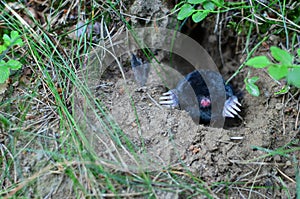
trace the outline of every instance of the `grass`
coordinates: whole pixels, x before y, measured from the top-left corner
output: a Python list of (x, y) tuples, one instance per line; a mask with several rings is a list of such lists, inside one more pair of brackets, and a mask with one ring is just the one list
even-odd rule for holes
[[(17, 12), (15, 17), (5, 18), (10, 14), (5, 11), (1, 20), (5, 20), (9, 27), (23, 34), (25, 45), (27, 62), (23, 64), (34, 72), (30, 78), (36, 80), (24, 86), (24, 90), (15, 98), (9, 98), (1, 104), (1, 109), (15, 109), (19, 112), (9, 111), (12, 115), (6, 115), (10, 120), (16, 116), (16, 121), (4, 130), (10, 134), (8, 145), (2, 145), (2, 155), (7, 158), (1, 160), (6, 172), (2, 173), (1, 182), (6, 181), (2, 186), (1, 195), (7, 197), (28, 197), (31, 189), (42, 190), (37, 187), (46, 185), (39, 185), (38, 182), (46, 176), (62, 175), (69, 179), (73, 186), (71, 195), (78, 197), (88, 196), (109, 197), (140, 196), (147, 195), (151, 198), (155, 193), (155, 189), (165, 189), (171, 191), (175, 188), (167, 183), (153, 181), (154, 174), (143, 171), (136, 174), (129, 171), (118, 171), (122, 163), (117, 156), (112, 158), (116, 161), (99, 158), (94, 149), (90, 144), (87, 132), (89, 126), (84, 126), (85, 121), (89, 125), (89, 118), (85, 116), (85, 112), (76, 113), (76, 95), (80, 95), (85, 101), (85, 109), (90, 111), (101, 125), (101, 133), (107, 135), (111, 142), (127, 151), (134, 156), (137, 156), (133, 145), (107, 113), (104, 106), (95, 99), (91, 90), (84, 77), (79, 75), (83, 68), (83, 55), (88, 54), (88, 45), (89, 38), (82, 36), (77, 43), (72, 44), (68, 54), (60, 44), (64, 41), (63, 37), (55, 38), (41, 28), (33, 29), (23, 29), (24, 21), (20, 21)], [(38, 164), (32, 166), (29, 177), (24, 171), (24, 166), (20, 164), (25, 156), (39, 156), (43, 156)], [(180, 183), (180, 189), (190, 189), (189, 184)], [(161, 173), (161, 178), (166, 178), (166, 174)], [(28, 119), (29, 115), (34, 115), (32, 120)], [(83, 51), (76, 47), (83, 46)], [(81, 116), (80, 122), (76, 119)], [(21, 139), (20, 145), (16, 142)], [(60, 187), (52, 187), (56, 190)], [(123, 189), (125, 193), (119, 193)], [(107, 149), (112, 146), (106, 145)], [(44, 193), (33, 193), (39, 195)], [(13, 106), (11, 102), (16, 102)], [(200, 189), (195, 186), (195, 190)]]
[[(23, 56), (23, 71), (10, 76), (12, 82), (23, 79), (16, 88), (8, 84), (5, 97), (0, 104), (1, 116), (1, 132), (4, 136), (0, 146), (1, 183), (0, 196), (7, 198), (28, 198), (36, 196), (44, 197), (48, 194), (63, 194), (73, 197), (82, 198), (86, 197), (109, 198), (137, 197), (158, 198), (161, 191), (176, 194), (186, 198), (191, 198), (204, 195), (208, 198), (218, 198), (217, 194), (225, 189), (228, 196), (235, 190), (259, 194), (260, 190), (270, 188), (266, 186), (257, 186), (254, 180), (245, 181), (248, 175), (241, 176), (236, 182), (229, 176), (227, 182), (205, 182), (187, 167), (179, 168), (167, 168), (157, 171), (149, 171), (142, 169), (135, 171), (130, 170), (130, 166), (122, 159), (124, 154), (129, 154), (132, 160), (139, 161), (139, 149), (122, 130), (110, 115), (102, 101), (95, 98), (94, 83), (89, 79), (96, 79), (99, 68), (95, 67), (86, 68), (87, 61), (85, 55), (90, 54), (92, 47), (92, 38), (84, 34), (71, 42), (68, 36), (69, 32), (55, 33), (56, 25), (49, 23), (47, 27), (42, 27), (40, 23), (32, 19), (32, 24), (28, 24), (18, 13), (6, 9), (1, 5), (0, 21), (5, 28), (19, 32), (24, 41), (25, 45), (15, 53)], [(293, 154), (300, 151), (299, 147), (288, 148), (288, 145), (273, 151), (257, 148), (266, 153), (253, 160), (249, 160), (248, 164), (252, 164), (262, 159), (272, 156), (281, 155), (292, 159), (296, 169), (297, 192), (300, 196), (299, 185), (299, 161)], [(277, 31), (289, 36), (289, 31), (294, 29), (293, 22), (286, 20), (281, 20), (277, 25)], [(117, 20), (109, 14), (119, 12), (110, 1), (110, 4), (103, 3), (98, 7), (111, 9), (109, 13), (100, 9), (93, 12), (103, 11), (103, 17), (112, 21)], [(257, 24), (250, 24), (245, 50), (251, 55), (264, 40), (266, 36), (251, 49), (250, 45), (251, 33)], [(51, 16), (53, 20), (59, 17), (59, 11), (65, 8), (64, 0), (50, 6), (57, 7)], [(101, 157), (92, 141), (99, 142), (108, 153), (110, 157)], [(290, 192), (282, 179), (274, 189), (284, 188), (289, 198)], [(285, 11), (281, 9), (280, 17), (285, 15)], [(26, 70), (32, 71), (26, 75), (22, 73)], [(243, 70), (243, 64), (237, 71)], [(254, 20), (256, 15), (249, 16)], [(105, 47), (101, 53), (105, 54)], [(263, 10), (268, 8), (262, 5)], [(241, 162), (235, 164), (245, 164)]]

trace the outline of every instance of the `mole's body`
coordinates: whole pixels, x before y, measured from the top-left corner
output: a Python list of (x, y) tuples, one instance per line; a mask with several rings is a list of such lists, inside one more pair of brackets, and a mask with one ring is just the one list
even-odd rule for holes
[[(239, 114), (236, 112), (240, 110), (237, 105), (241, 106), (237, 98), (234, 94), (231, 85), (225, 85), (225, 81), (223, 79), (220, 74), (214, 71), (202, 70), (195, 70), (187, 75), (177, 84), (176, 88), (164, 93), (160, 100), (161, 105), (175, 108), (179, 108), (188, 112), (194, 120), (199, 120), (200, 123), (209, 123), (213, 119), (220, 117), (234, 117)], [(212, 115), (212, 103), (216, 108)]]

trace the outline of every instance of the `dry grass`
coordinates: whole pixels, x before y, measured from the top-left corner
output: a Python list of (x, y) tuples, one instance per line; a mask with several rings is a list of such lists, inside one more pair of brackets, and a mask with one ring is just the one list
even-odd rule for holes
[[(0, 106), (1, 121), (0, 136), (1, 169), (0, 184), (1, 188), (0, 195), (5, 198), (15, 198), (63, 196), (83, 198), (87, 197), (108, 198), (158, 198), (167, 193), (171, 193), (171, 197), (195, 197), (204, 195), (208, 198), (217, 198), (237, 192), (241, 198), (252, 198), (254, 194), (262, 198), (272, 198), (268, 195), (264, 195), (260, 190), (273, 189), (283, 189), (287, 197), (292, 197), (285, 183), (287, 181), (297, 186), (298, 198), (300, 193), (299, 156), (299, 147), (290, 147), (293, 140), (287, 145), (272, 151), (258, 148), (267, 155), (261, 155), (256, 159), (232, 163), (249, 166), (250, 171), (239, 176), (233, 176), (226, 182), (204, 182), (187, 168), (169, 168), (155, 172), (133, 172), (123, 158), (126, 153), (133, 161), (137, 160), (139, 148), (126, 136), (111, 117), (103, 104), (93, 96), (93, 88), (82, 75), (87, 70), (88, 56), (95, 49), (100, 49), (98, 60), (107, 55), (109, 47), (114, 46), (114, 38), (130, 28), (129, 23), (128, 5), (123, 0), (118, 3), (71, 1), (30, 1), (27, 5), (20, 3), (1, 3), (0, 30), (1, 35), (7, 31), (16, 30), (21, 33), (26, 46), (14, 50), (13, 54), (23, 62), (23, 69), (13, 75), (5, 86), (5, 93)], [(244, 27), (243, 33), (247, 33), (238, 37), (237, 46), (241, 46), (240, 52), (247, 52), (247, 59), (271, 36), (273, 31), (286, 35), (286, 48), (299, 45), (294, 37), (298, 37), (300, 26), (295, 22), (285, 17), (285, 12), (299, 7), (299, 3), (288, 1), (286, 5), (273, 5), (280, 8), (276, 10), (261, 1), (252, 1), (248, 3), (253, 6), (251, 14), (242, 8), (237, 15), (242, 19), (233, 27), (237, 29)], [(104, 146), (106, 157), (98, 157), (97, 151), (90, 143), (89, 125), (93, 123), (83, 110), (79, 116), (75, 104), (78, 99), (82, 100), (85, 110), (90, 109), (95, 115), (95, 120), (101, 124), (100, 129), (105, 136), (96, 138)], [(260, 172), (260, 166), (270, 164), (265, 158), (277, 156), (290, 157), (296, 171), (296, 180), (275, 165), (282, 178), (270, 173), (265, 174)], [(297, 109), (295, 128), (298, 128), (299, 108), (299, 92), (287, 94), (282, 101), (287, 107), (296, 102)], [(220, 13), (215, 28), (220, 32), (228, 25), (229, 17), (224, 13)], [(271, 177), (270, 185), (258, 186), (266, 176)], [(287, 128), (284, 112), (282, 114), (283, 121), (282, 129), (284, 134)], [(269, 24), (269, 31), (261, 30), (261, 24)], [(245, 66), (241, 65), (232, 77), (236, 76)], [(117, 66), (125, 80), (122, 64)], [(272, 12), (275, 16), (264, 16), (265, 11)], [(261, 37), (259, 41), (252, 39), (257, 36)], [(86, 122), (87, 126), (81, 124), (78, 120)], [(222, 41), (222, 34), (219, 34), (218, 40)], [(259, 168), (251, 168), (254, 164)]]

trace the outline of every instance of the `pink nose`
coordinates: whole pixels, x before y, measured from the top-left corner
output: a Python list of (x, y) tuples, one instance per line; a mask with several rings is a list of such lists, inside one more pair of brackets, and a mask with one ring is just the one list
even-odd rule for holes
[(203, 100), (202, 98), (200, 103), (202, 107), (206, 107), (210, 106), (211, 102), (208, 98), (203, 98)]

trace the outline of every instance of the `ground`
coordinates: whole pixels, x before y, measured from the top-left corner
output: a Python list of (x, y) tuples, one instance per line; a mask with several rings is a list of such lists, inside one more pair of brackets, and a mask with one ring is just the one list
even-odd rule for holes
[[(194, 122), (184, 110), (163, 108), (159, 104), (159, 97), (169, 89), (174, 88), (179, 79), (170, 79), (173, 83), (167, 87), (157, 72), (160, 68), (152, 58), (150, 74), (145, 86), (141, 86), (136, 83), (130, 64), (130, 54), (125, 54), (119, 57), (121, 67), (115, 63), (110, 64), (102, 76), (92, 70), (84, 76), (81, 70), (90, 67), (84, 64), (88, 55), (82, 56), (83, 69), (76, 65), (72, 71), (78, 79), (68, 81), (68, 76), (63, 72), (63, 83), (59, 82), (48, 64), (52, 58), (52, 53), (44, 70), (37, 70), (39, 64), (27, 66), (18, 73), (20, 80), (10, 79), (13, 84), (7, 83), (1, 97), (6, 117), (21, 121), (7, 133), (2, 133), (2, 125), (0, 137), (1, 145), (0, 151), (3, 157), (2, 167), (4, 172), (1, 176), (2, 195), (32, 197), (54, 198), (77, 197), (114, 197), (116, 193), (128, 199), (135, 194), (138, 199), (155, 193), (157, 198), (186, 198), (202, 191), (201, 186), (214, 198), (296, 198), (295, 169), (299, 163), (299, 141), (300, 135), (299, 120), (299, 90), (292, 88), (288, 93), (281, 95), (274, 95), (287, 83), (275, 81), (263, 69), (255, 70), (245, 66), (230, 82), (239, 95), (242, 106), (241, 119), (228, 119), (224, 128), (216, 128)], [(224, 79), (228, 80), (245, 60), (244, 43), (246, 35), (238, 35), (224, 24), (223, 30), (218, 29), (214, 33), (216, 19), (214, 15), (210, 15), (202, 23), (194, 24), (187, 20), (181, 31), (199, 42), (213, 59)], [(127, 2), (128, 22), (134, 27), (176, 28), (176, 17), (169, 15), (170, 11), (175, 5), (164, 5), (174, 1), (150, 1), (136, 0)], [(168, 53), (156, 49), (152, 49), (162, 66), (175, 73), (179, 71), (186, 74), (192, 70), (191, 66), (179, 64), (173, 68), (169, 66)], [(257, 75), (260, 79), (257, 83), (262, 93), (259, 97), (252, 96), (246, 91), (244, 81), (248, 75), (253, 76)], [(254, 55), (268, 55), (270, 46), (283, 42), (271, 35), (256, 51)], [(55, 98), (51, 86), (43, 73), (49, 70), (59, 97)], [(120, 21), (115, 27), (107, 27), (122, 32), (127, 30)], [(66, 109), (58, 109), (60, 99), (65, 99)], [(110, 185), (106, 180), (109, 175), (122, 180), (116, 180)], [(152, 177), (149, 184), (138, 185), (146, 181), (145, 173)], [(83, 93), (84, 83), (88, 86), (88, 92)], [(203, 195), (195, 195), (194, 198), (207, 198)], [(75, 122), (69, 120), (68, 113)], [(71, 40), (79, 37), (74, 34)]]
[[(260, 76), (259, 84), (263, 92), (260, 97), (252, 96), (242, 89), (243, 120), (228, 120), (226, 129), (220, 128), (215, 128), (195, 123), (185, 111), (161, 107), (158, 103), (160, 95), (167, 90), (154, 69), (156, 65), (153, 63), (147, 83), (142, 87), (135, 83), (133, 73), (128, 65), (125, 69), (126, 84), (120, 73), (119, 68), (115, 66), (105, 74), (99, 82), (99, 88), (96, 92), (96, 96), (100, 96), (109, 113), (130, 140), (140, 148), (138, 161), (131, 156), (123, 152), (118, 152), (127, 166), (119, 165), (119, 170), (138, 171), (142, 168), (156, 171), (170, 167), (179, 169), (185, 167), (196, 176), (200, 176), (203, 181), (212, 183), (219, 182), (238, 182), (243, 184), (233, 184), (228, 187), (222, 186), (216, 186), (215, 193), (224, 193), (225, 189), (230, 188), (232, 196), (241, 194), (249, 195), (252, 190), (253, 197), (272, 198), (281, 197), (285, 190), (280, 188), (280, 178), (284, 181), (291, 194), (296, 194), (292, 191), (295, 187), (295, 182), (289, 178), (294, 176), (294, 166), (290, 159), (277, 155), (267, 156), (265, 150), (274, 150), (289, 143), (293, 146), (298, 145), (299, 132), (295, 118), (297, 115), (286, 113), (295, 111), (290, 108), (298, 101), (290, 97), (288, 105), (282, 95), (277, 97), (272, 94), (280, 88), (268, 74), (253, 72)], [(269, 186), (278, 187), (278, 189), (251, 190), (251, 185), (264, 187)], [(100, 147), (97, 143), (97, 152), (101, 156), (107, 152), (107, 146)], [(237, 81), (244, 78), (243, 74), (247, 74), (249, 69), (245, 69), (238, 77), (231, 81)], [(109, 138), (99, 135), (107, 144)], [(94, 129), (100, 128), (97, 123), (92, 123)], [(236, 82), (235, 85), (242, 85), (242, 82)], [(108, 148), (115, 148), (110, 144)], [(88, 118), (94, 122), (95, 119)], [(97, 130), (92, 132), (97, 134)]]

